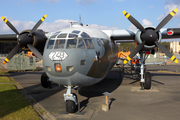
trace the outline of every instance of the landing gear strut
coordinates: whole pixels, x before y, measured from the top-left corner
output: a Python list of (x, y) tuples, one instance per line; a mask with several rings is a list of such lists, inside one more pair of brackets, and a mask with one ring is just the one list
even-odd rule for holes
[(75, 113), (77, 111), (77, 107), (78, 103), (76, 94), (72, 93), (71, 94), (71, 90), (72, 86), (67, 86), (67, 91), (65, 95), (64, 93), (64, 100), (66, 104), (66, 112), (69, 113)]
[(151, 77), (150, 72), (146, 72), (146, 68), (144, 66), (145, 60), (148, 58), (144, 58), (147, 56), (145, 54), (143, 58), (143, 51), (141, 51), (140, 54), (140, 80), (141, 90), (148, 89), (152, 88), (151, 87)]

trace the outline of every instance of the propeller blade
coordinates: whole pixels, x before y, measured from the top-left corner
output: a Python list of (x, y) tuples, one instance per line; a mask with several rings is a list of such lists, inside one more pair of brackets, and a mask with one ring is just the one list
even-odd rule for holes
[(19, 34), (19, 33), (16, 29), (6, 18), (2, 16), (3, 21), (14, 31), (18, 36)]
[(39, 51), (34, 47), (30, 44), (27, 44), (28, 48), (41, 60), (43, 59), (43, 57)]
[(8, 61), (9, 63), (9, 61), (18, 51), (20, 47), (19, 43), (18, 45), (15, 46), (8, 55), (6, 59), (5, 57), (5, 61), (4, 59), (3, 64), (6, 64)]
[(46, 18), (48, 16), (45, 14), (37, 23), (30, 32), (29, 35), (31, 35), (42, 23)]
[(176, 63), (178, 63), (178, 61), (175, 57), (175, 56), (170, 53), (169, 50), (168, 50), (162, 45), (157, 41), (155, 41), (155, 44), (167, 55), (170, 59)]
[(123, 11), (123, 13), (128, 20), (140, 30), (143, 32), (147, 32), (146, 31), (142, 25), (133, 17), (128, 13), (125, 11)]
[(124, 59), (124, 64), (128, 64), (126, 63), (131, 60), (143, 47), (145, 43), (145, 41), (144, 41), (139, 45), (131, 52), (129, 56), (128, 55), (125, 61)]
[(159, 31), (163, 26), (167, 24), (172, 17), (177, 13), (178, 9), (177, 8), (175, 9), (163, 19), (157, 27), (156, 26), (155, 32)]

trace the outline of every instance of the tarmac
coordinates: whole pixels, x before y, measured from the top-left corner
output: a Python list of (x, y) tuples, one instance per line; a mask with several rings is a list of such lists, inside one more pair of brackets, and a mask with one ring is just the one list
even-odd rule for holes
[[(50, 118), (41, 118), (46, 119), (69, 120), (79, 120), (83, 119), (100, 120), (104, 119), (107, 120), (144, 120), (153, 120), (151, 119), (160, 120), (176, 120), (180, 118), (180, 113), (179, 115), (180, 107), (180, 65), (172, 65), (160, 66), (155, 65), (151, 66), (147, 66), (147, 71), (151, 72), (152, 80), (152, 90), (140, 90), (140, 85), (136, 74), (132, 74), (127, 70), (122, 71), (121, 69), (117, 68), (113, 68), (106, 78), (99, 83), (92, 86), (82, 88), (78, 91), (73, 90), (73, 92), (77, 94), (78, 98), (78, 102), (80, 102), (80, 111), (84, 115), (68, 114), (62, 114), (63, 111), (65, 111), (65, 105), (63, 95), (67, 89), (54, 83), (52, 85), (53, 89), (46, 89), (41, 87), (40, 80), (41, 75), (44, 71), (31, 71), (21, 72), (9, 73), (9, 77), (13, 77), (19, 84), (24, 90), (26, 95), (31, 97), (43, 108), (47, 111), (45, 114), (49, 114)], [(106, 112), (102, 110), (102, 104), (105, 103), (105, 97), (103, 94), (104, 92), (108, 92), (111, 94), (108, 96), (109, 104), (109, 111)]]

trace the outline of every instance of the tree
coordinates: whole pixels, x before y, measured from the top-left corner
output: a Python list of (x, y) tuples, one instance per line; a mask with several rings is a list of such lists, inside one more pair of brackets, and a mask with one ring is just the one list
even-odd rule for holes
[[(170, 50), (170, 42), (161, 42), (161, 46), (162, 44), (166, 49)], [(161, 51), (160, 48), (159, 50)]]
[[(121, 51), (125, 52), (130, 51), (134, 51), (132, 50), (136, 48), (136, 45), (133, 43), (121, 43), (119, 44), (118, 45), (118, 50)], [(170, 50), (170, 42), (161, 42), (161, 43), (166, 49)], [(158, 47), (156, 47), (155, 50), (155, 52), (158, 52)], [(161, 51), (160, 48), (159, 50)]]
[(0, 54), (7, 54), (18, 44), (15, 42), (9, 42), (11, 43), (6, 42), (2, 42), (1, 44), (0, 42)]
[(133, 43), (120, 43), (120, 46), (118, 43), (118, 50), (121, 51), (125, 52), (130, 51), (131, 51), (137, 46)]

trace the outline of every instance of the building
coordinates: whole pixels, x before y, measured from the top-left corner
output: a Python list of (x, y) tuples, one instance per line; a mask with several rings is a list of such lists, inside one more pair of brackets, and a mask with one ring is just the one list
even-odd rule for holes
[(170, 44), (170, 52), (172, 53), (179, 54), (180, 52), (180, 48), (179, 41), (172, 41)]

